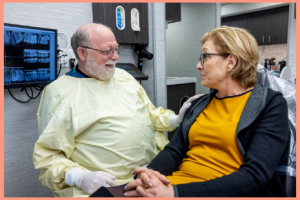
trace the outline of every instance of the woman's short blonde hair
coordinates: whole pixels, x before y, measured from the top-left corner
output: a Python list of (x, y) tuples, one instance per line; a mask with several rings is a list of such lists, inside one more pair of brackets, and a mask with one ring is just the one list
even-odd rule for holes
[(203, 36), (201, 40), (202, 44), (211, 39), (217, 47), (219, 51), (218, 53), (227, 55), (231, 54), (237, 56), (237, 63), (235, 67), (229, 72), (234, 80), (235, 80), (242, 85), (247, 88), (253, 86), (256, 82), (256, 73), (257, 65), (259, 60), (258, 49), (257, 43), (255, 39), (247, 30), (240, 28), (234, 27), (222, 26), (207, 33)]

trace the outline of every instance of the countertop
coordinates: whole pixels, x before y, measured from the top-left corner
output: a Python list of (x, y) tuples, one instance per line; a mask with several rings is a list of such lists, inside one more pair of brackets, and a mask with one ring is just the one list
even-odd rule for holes
[(195, 83), (197, 82), (197, 77), (167, 77), (167, 85), (176, 85), (180, 84)]

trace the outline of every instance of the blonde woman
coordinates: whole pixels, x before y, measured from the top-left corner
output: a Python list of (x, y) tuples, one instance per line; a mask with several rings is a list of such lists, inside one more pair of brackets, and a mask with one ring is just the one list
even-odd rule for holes
[[(142, 196), (151, 197), (155, 196), (182, 197), (213, 197), (276, 196), (286, 196), (285, 191), (275, 170), (278, 164), (287, 142), (289, 134), (287, 102), (280, 93), (256, 84), (256, 68), (259, 58), (256, 40), (245, 29), (223, 26), (204, 35), (201, 41), (203, 45), (200, 60), (196, 67), (200, 72), (202, 85), (211, 89), (210, 93), (195, 100), (190, 108), (186, 113), (183, 121), (171, 141), (147, 167), (137, 168), (133, 173), (138, 175), (137, 179), (129, 183), (125, 188), (125, 196)], [(159, 176), (158, 172), (169, 180), (171, 184), (163, 184), (163, 178)]]

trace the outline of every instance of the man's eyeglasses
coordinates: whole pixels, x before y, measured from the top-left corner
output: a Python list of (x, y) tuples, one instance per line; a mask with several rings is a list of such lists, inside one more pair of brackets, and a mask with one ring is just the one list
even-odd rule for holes
[(199, 60), (200, 60), (202, 66), (204, 66), (204, 62), (208, 57), (208, 56), (212, 55), (227, 56), (230, 54), (224, 54), (210, 53), (201, 53)]
[(120, 47), (114, 48), (116, 49), (111, 49), (107, 51), (99, 50), (101, 49), (96, 49), (86, 46), (82, 46), (80, 47), (90, 49), (102, 52), (104, 55), (111, 57), (114, 53), (116, 51), (118, 55), (120, 51)]

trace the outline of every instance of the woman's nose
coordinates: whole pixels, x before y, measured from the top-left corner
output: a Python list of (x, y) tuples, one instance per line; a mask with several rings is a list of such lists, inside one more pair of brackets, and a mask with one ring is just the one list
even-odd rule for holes
[(199, 70), (203, 70), (203, 65), (202, 67), (201, 62), (200, 62), (196, 65), (196, 69)]

